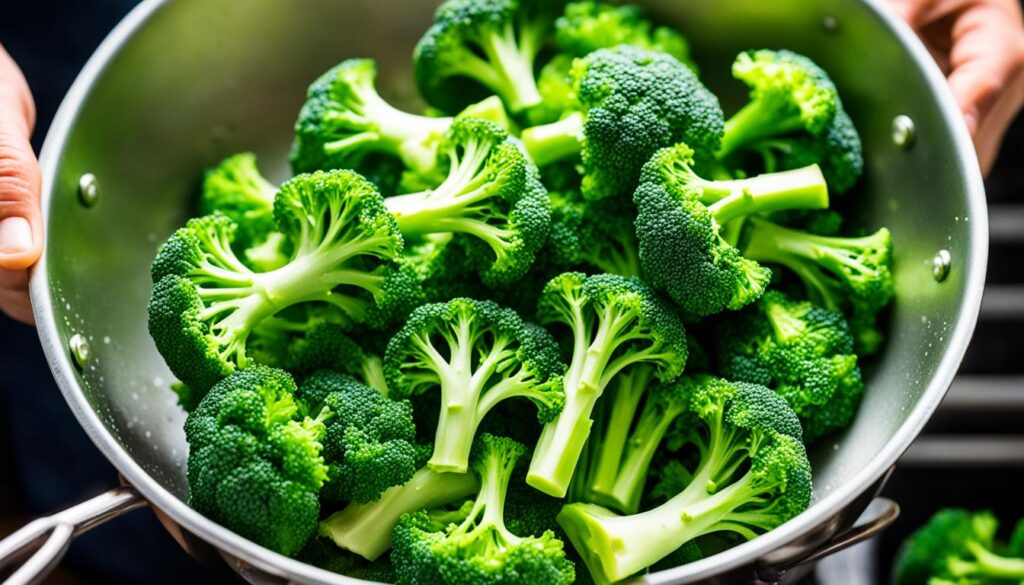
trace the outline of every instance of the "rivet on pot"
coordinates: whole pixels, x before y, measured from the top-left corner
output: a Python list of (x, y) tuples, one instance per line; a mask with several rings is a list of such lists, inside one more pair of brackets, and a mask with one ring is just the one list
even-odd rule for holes
[(97, 181), (95, 175), (91, 173), (86, 173), (81, 176), (79, 180), (78, 191), (79, 199), (82, 205), (88, 208), (94, 206), (98, 198), (98, 192)]
[(836, 18), (832, 16), (825, 16), (822, 20), (822, 26), (826, 32), (831, 33), (835, 32), (838, 28), (839, 24)]
[(944, 249), (936, 253), (932, 262), (932, 274), (936, 282), (942, 282), (947, 278), (950, 271), (951, 257), (950, 252)]
[(89, 343), (83, 335), (76, 333), (69, 338), (68, 343), (70, 352), (76, 364), (80, 368), (84, 368), (89, 359), (91, 351)]
[(892, 139), (895, 145), (904, 149), (909, 149), (914, 143), (916, 136), (916, 128), (915, 124), (911, 118), (905, 115), (899, 115), (892, 121)]

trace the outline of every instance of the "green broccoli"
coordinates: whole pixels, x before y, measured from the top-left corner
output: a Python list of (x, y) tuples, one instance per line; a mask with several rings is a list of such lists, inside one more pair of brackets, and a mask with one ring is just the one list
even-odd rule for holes
[(783, 523), (806, 509), (811, 499), (811, 469), (800, 436), (800, 427), (796, 416), (784, 401), (770, 390), (761, 386), (730, 382), (705, 376), (683, 377), (679, 383), (687, 386), (688, 421), (682, 428), (689, 446), (699, 452), (699, 464), (693, 471), (693, 480), (680, 492), (659, 507), (637, 514), (622, 516), (594, 504), (575, 503), (567, 505), (558, 516), (558, 520), (599, 584), (619, 581), (652, 565), (701, 535), (722, 531), (735, 533), (748, 540)]
[(403, 250), (403, 239), (376, 188), (354, 172), (335, 171), (298, 176), (283, 185), (275, 201), (275, 216), (280, 230), (294, 242), (294, 253), (287, 264), (271, 272), (253, 272), (240, 261), (230, 248), (236, 226), (224, 216), (216, 215), (192, 220), (161, 247), (152, 269), (154, 288), (149, 307), (149, 331), (171, 370), (199, 399), (215, 382), (252, 361), (246, 352), (249, 336), (263, 321), (297, 304), (314, 303), (330, 306), (349, 322), (384, 327), (422, 301), (422, 293), (411, 271), (394, 265)]
[(492, 302), (460, 298), (444, 303), (424, 305), (415, 310), (389, 344), (385, 357), (385, 372), (391, 394), (397, 397), (408, 397), (439, 389), (441, 394), (441, 406), (433, 454), (428, 466), (439, 471), (465, 472), (469, 463), (470, 451), (479, 423), (493, 407), (504, 400), (523, 396), (538, 407), (538, 420), (543, 423), (553, 420), (561, 410), (564, 398), (559, 375), (563, 369), (554, 340), (542, 329), (527, 324), (512, 309), (504, 309)]
[(565, 269), (577, 269), (582, 266), (592, 267), (600, 272), (630, 277), (641, 276), (639, 253), (634, 224), (636, 211), (630, 199), (617, 197), (589, 202), (576, 192), (551, 194), (552, 212), (552, 225), (545, 249), (550, 255), (553, 263)]
[(374, 561), (368, 561), (347, 551), (338, 548), (328, 538), (317, 537), (311, 539), (295, 558), (299, 561), (339, 574), (376, 583), (394, 583), (396, 577), (393, 566), (388, 558), (384, 557)]
[(848, 426), (854, 415), (863, 390), (863, 383), (856, 356), (853, 352), (854, 341), (845, 319), (841, 313), (816, 306), (808, 301), (794, 301), (777, 291), (768, 291), (757, 304), (742, 312), (730, 315), (715, 323), (713, 329), (719, 373), (731, 380), (761, 384), (773, 389), (785, 399), (801, 419), (804, 441), (809, 445), (826, 434)]
[(296, 393), (296, 398), (303, 402), (311, 413), (325, 408), (333, 414), (326, 424), (326, 433), (323, 439), (323, 456), (328, 466), (328, 476), (320, 497), (327, 502), (368, 502), (376, 500), (388, 488), (406, 483), (417, 470), (415, 438), (416, 434), (411, 405), (407, 400), (392, 400), (349, 376), (326, 370), (321, 370), (308, 377)]
[(701, 84), (694, 73), (672, 56), (625, 45), (599, 50), (575, 62), (571, 73), (574, 94), (576, 98), (575, 111), (558, 122), (525, 130), (522, 139), (527, 152), (540, 167), (582, 154), (583, 174), (582, 193), (588, 200), (625, 195), (634, 189), (643, 166), (658, 149), (682, 142), (689, 143), (700, 157), (710, 157), (718, 150), (723, 127), (723, 117), (717, 98)]
[[(360, 168), (368, 156), (384, 154), (401, 159), (405, 166), (417, 172), (429, 172), (434, 168), (436, 146), (441, 137), (450, 127), (454, 118), (438, 118), (411, 114), (397, 109), (382, 98), (376, 90), (377, 67), (374, 61), (366, 59), (350, 59), (337, 65), (312, 83), (295, 126), (296, 137), (290, 155), (292, 170), (297, 173), (322, 170)], [(499, 124), (508, 124), (507, 114), (498, 100), (488, 100), (472, 108), (472, 116), (487, 119)]]
[(199, 214), (203, 216), (221, 212), (238, 225), (234, 245), (236, 249), (242, 252), (248, 265), (258, 271), (268, 271), (279, 267), (288, 261), (288, 243), (283, 234), (277, 232), (273, 214), (273, 203), (278, 189), (263, 177), (258, 168), (255, 155), (251, 153), (241, 153), (229, 157), (206, 172), (199, 202)]
[(436, 11), (433, 24), (417, 44), (414, 54), (414, 74), (421, 92), (429, 103), (444, 111), (456, 111), (466, 105), (466, 100), (478, 99), (490, 92), (499, 95), (511, 111), (516, 114), (542, 102), (535, 75), (535, 60), (550, 36), (561, 2), (542, 0), (447, 0)]
[(441, 509), (428, 509), (403, 516), (394, 531), (394, 547), (391, 558), (396, 570), (398, 585), (430, 583), (460, 585), (481, 584), (569, 584), (575, 580), (575, 567), (566, 559), (563, 543), (550, 531), (535, 535), (519, 536), (510, 531), (506, 524), (504, 507), (510, 481), (518, 461), (526, 452), (525, 446), (510, 439), (483, 434), (474, 448), (472, 470), (480, 479), (480, 489), (475, 499), (469, 501), (457, 510)]
[(838, 92), (828, 75), (810, 59), (790, 51), (759, 50), (740, 53), (733, 65), (733, 75), (750, 88), (751, 100), (725, 123), (725, 133), (717, 156), (721, 159), (754, 142), (794, 133), (805, 133), (816, 136), (827, 129), (840, 107)]
[(729, 309), (736, 310), (757, 299), (765, 290), (771, 275), (770, 271), (742, 254), (721, 236), (722, 226), (754, 214), (790, 209), (823, 209), (828, 207), (828, 190), (820, 170), (815, 166), (739, 180), (710, 180), (700, 177), (694, 170), (693, 150), (684, 143), (658, 152), (643, 169), (641, 184), (633, 197), (639, 211), (636, 224), (641, 264), (652, 285), (668, 294), (688, 319), (697, 319)]
[(679, 32), (664, 26), (654, 26), (646, 17), (642, 8), (636, 5), (611, 5), (592, 0), (583, 0), (570, 3), (566, 6), (563, 16), (556, 21), (556, 44), (559, 51), (574, 57), (584, 57), (597, 50), (622, 45), (631, 45), (637, 48), (667, 53), (696, 71), (696, 67), (691, 62), (688, 42)]
[(304, 335), (293, 339), (285, 350), (285, 369), (302, 378), (324, 369), (333, 370), (353, 376), (385, 397), (388, 393), (381, 357), (366, 351), (347, 335), (343, 326), (327, 321), (322, 321), (303, 328)]
[(742, 252), (744, 256), (754, 261), (781, 265), (791, 270), (805, 285), (811, 298), (815, 303), (832, 310), (848, 310), (858, 353), (869, 354), (877, 352), (883, 337), (876, 324), (877, 314), (889, 304), (894, 296), (894, 285), (892, 273), (892, 242), (890, 232), (885, 227), (868, 236), (851, 238), (818, 236), (805, 232), (784, 228), (762, 218), (753, 218), (748, 223), (745, 236), (747, 240)]
[(310, 419), (294, 399), (295, 383), (287, 373), (262, 366), (256, 366), (232, 374), (214, 386), (185, 421), (185, 434), (189, 445), (188, 476), (190, 489), (189, 504), (199, 512), (244, 537), (284, 555), (295, 555), (315, 532), (320, 508), (317, 495), (328, 476), (328, 468), (321, 454), (321, 440), (325, 433), (324, 420), (330, 420), (330, 411), (326, 409)]
[(569, 55), (559, 54), (553, 57), (541, 70), (537, 80), (539, 93), (542, 97), (542, 102), (531, 108), (527, 113), (528, 122), (532, 125), (541, 125), (555, 122), (574, 109), (575, 100), (571, 77), (571, 72), (575, 59)]
[(587, 276), (581, 273), (563, 273), (548, 283), (539, 300), (538, 319), (543, 324), (568, 326), (567, 346), (571, 349), (570, 365), (564, 376), (565, 406), (556, 419), (546, 424), (536, 446), (527, 477), (528, 484), (551, 496), (564, 497), (593, 425), (591, 415), (604, 390), (615, 377), (629, 368), (647, 364), (654, 369), (654, 376), (661, 381), (671, 381), (682, 372), (687, 356), (685, 331), (674, 310), (639, 279), (610, 275)]
[(997, 554), (996, 534), (999, 521), (989, 512), (974, 513), (961, 509), (944, 509), (939, 512), (924, 526), (907, 538), (897, 556), (893, 576), (893, 585), (976, 585), (992, 583), (1019, 583), (1024, 581), (1024, 558)]
[[(639, 383), (624, 380), (616, 389), (611, 406), (611, 415), (597, 446), (599, 456), (597, 465), (590, 475), (590, 501), (627, 514), (636, 513), (639, 509), (649, 473), (649, 468), (659, 446), (675, 420), (685, 414), (688, 408), (689, 388), (685, 383), (656, 384), (648, 391), (643, 380)], [(640, 399), (644, 399), (641, 410)]]
[(388, 197), (385, 202), (403, 234), (411, 239), (438, 234), (456, 233), (469, 235), (481, 241), (489, 252), (489, 258), (479, 258), (480, 272), (486, 284), (493, 285), (514, 281), (527, 272), (550, 227), (550, 206), (545, 189), (536, 178), (536, 172), (509, 134), (492, 123), (467, 117), (454, 123), (439, 148), (439, 158), (448, 169), (447, 176), (439, 186), (422, 192)]

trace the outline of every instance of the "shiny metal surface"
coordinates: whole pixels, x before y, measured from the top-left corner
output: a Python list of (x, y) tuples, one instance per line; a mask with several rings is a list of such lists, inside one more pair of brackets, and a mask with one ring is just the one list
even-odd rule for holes
[[(148, 267), (158, 244), (186, 219), (203, 168), (238, 150), (255, 150), (273, 179), (284, 179), (291, 127), (309, 81), (347, 56), (377, 58), (386, 95), (402, 103), (414, 101), (409, 54), (430, 17), (433, 3), (407, 0), (149, 0), (140, 5), (107, 39), (83, 71), (58, 113), (43, 151), (44, 205), (49, 230), (46, 255), (34, 273), (31, 287), (40, 336), (56, 378), (79, 421), (106, 456), (185, 539), (195, 535), (222, 550), (235, 569), (254, 582), (353, 583), (348, 579), (266, 551), (195, 513), (185, 503), (187, 450), (181, 428), (184, 417), (168, 387), (172, 379), (146, 333), (145, 309), (150, 287)], [(770, 555), (798, 560), (852, 524), (876, 492), (887, 470), (917, 435), (945, 393), (973, 331), (982, 293), (987, 255), (987, 223), (983, 187), (967, 132), (937, 68), (906, 26), (893, 20), (875, 0), (650, 0), (642, 3), (689, 35), (706, 81), (730, 113), (742, 98), (728, 70), (735, 53), (752, 47), (787, 47), (811, 55), (832, 74), (865, 141), (867, 172), (861, 188), (839, 204), (857, 207), (856, 221), (866, 227), (889, 226), (896, 244), (897, 293), (886, 350), (868, 373), (868, 388), (859, 418), (849, 431), (814, 451), (816, 501), (807, 512), (771, 533), (719, 555), (642, 579), (652, 583), (753, 581), (756, 560)], [(915, 139), (908, 149), (893, 144), (892, 121), (902, 114), (915, 121)], [(90, 344), (91, 356), (81, 371), (73, 365), (66, 343), (77, 332)], [(79, 179), (91, 172), (103, 192), (91, 208), (79, 204)], [(948, 249), (954, 261), (942, 284), (932, 278), (932, 259), (938, 249)]]

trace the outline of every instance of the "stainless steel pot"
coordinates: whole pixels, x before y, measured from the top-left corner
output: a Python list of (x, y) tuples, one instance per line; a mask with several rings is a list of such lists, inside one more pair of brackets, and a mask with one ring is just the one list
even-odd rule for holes
[[(55, 376), (72, 410), (98, 447), (120, 471), (129, 486), (51, 518), (40, 520), (0, 544), (0, 558), (42, 547), (14, 578), (26, 583), (57, 561), (73, 535), (100, 520), (148, 502), (182, 545), (198, 557), (224, 557), (232, 568), (253, 582), (350, 583), (354, 581), (267, 551), (199, 515), (186, 505), (184, 417), (167, 385), (172, 379), (147, 334), (145, 311), (150, 288), (148, 268), (158, 244), (186, 219), (202, 168), (237, 150), (255, 150), (275, 177), (283, 180), (292, 124), (309, 81), (345, 57), (366, 56), (379, 60), (383, 85), (396, 100), (413, 100), (409, 54), (430, 17), (434, 3), (408, 0), (148, 0), (131, 13), (103, 43), (69, 92), (49, 133), (42, 157), (48, 237), (46, 256), (35, 270), (31, 287), (40, 337)], [(727, 72), (735, 53), (751, 47), (787, 47), (813, 56), (834, 76), (865, 141), (867, 172), (860, 191), (850, 196), (865, 227), (889, 226), (897, 246), (897, 293), (886, 349), (868, 375), (868, 388), (859, 416), (849, 431), (814, 450), (816, 500), (808, 511), (771, 533), (711, 558), (641, 578), (651, 583), (776, 581), (784, 570), (846, 545), (887, 524), (896, 509), (882, 502), (869, 524), (848, 530), (942, 399), (971, 337), (981, 298), (987, 258), (987, 220), (983, 186), (968, 135), (940, 73), (909, 29), (886, 12), (879, 0), (651, 0), (643, 4), (688, 34), (707, 81), (729, 110), (742, 98)]]

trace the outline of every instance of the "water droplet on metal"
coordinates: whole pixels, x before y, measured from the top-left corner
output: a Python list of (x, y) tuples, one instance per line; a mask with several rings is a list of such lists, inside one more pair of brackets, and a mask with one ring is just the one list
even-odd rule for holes
[(89, 359), (91, 354), (89, 344), (85, 337), (80, 334), (75, 334), (70, 337), (68, 343), (69, 349), (74, 361), (79, 368), (84, 368)]
[(948, 276), (950, 270), (951, 258), (950, 252), (944, 249), (938, 252), (933, 259), (932, 266), (932, 274), (936, 282), (943, 282)]
[(92, 207), (96, 204), (98, 197), (98, 190), (97, 181), (95, 175), (91, 173), (86, 173), (81, 176), (79, 180), (78, 191), (80, 202), (87, 208)]
[(914, 143), (916, 136), (916, 128), (915, 124), (911, 118), (905, 115), (899, 115), (892, 121), (892, 139), (895, 145), (904, 149), (909, 149)]

